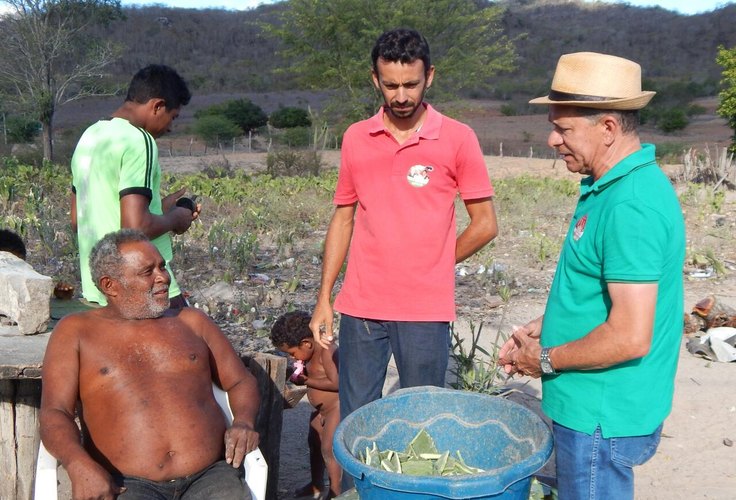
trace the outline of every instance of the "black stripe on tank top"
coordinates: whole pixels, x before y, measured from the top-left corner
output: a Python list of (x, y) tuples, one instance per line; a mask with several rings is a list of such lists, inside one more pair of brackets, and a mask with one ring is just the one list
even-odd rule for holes
[(152, 153), (152, 136), (148, 132), (141, 128), (139, 128), (143, 135), (145, 143), (146, 151), (146, 162), (145, 183), (144, 187), (150, 190), (152, 188), (152, 184), (151, 179), (153, 162)]

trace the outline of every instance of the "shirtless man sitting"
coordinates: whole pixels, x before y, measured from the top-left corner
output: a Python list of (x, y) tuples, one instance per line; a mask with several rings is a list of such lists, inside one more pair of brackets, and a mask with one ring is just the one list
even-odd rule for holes
[[(170, 280), (162, 256), (145, 235), (135, 230), (126, 229), (107, 235), (95, 245), (89, 260), (95, 283), (106, 296), (108, 306), (66, 316), (56, 326), (50, 338), (43, 365), (43, 389), (40, 415), (41, 437), (49, 452), (59, 460), (70, 476), (73, 499), (155, 499), (162, 498), (201, 499), (242, 499), (248, 497), (242, 482), (244, 456), (258, 446), (259, 437), (254, 427), (259, 405), (259, 394), (256, 382), (219, 328), (203, 313), (194, 308), (169, 310), (168, 288)], [(226, 390), (235, 419), (231, 427), (226, 429), (225, 419), (212, 393), (212, 382)], [(78, 401), (82, 436), (75, 422), (75, 408)]]

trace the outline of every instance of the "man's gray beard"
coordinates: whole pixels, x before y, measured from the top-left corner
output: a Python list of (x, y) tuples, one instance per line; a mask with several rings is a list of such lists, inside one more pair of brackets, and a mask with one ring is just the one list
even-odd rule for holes
[(135, 308), (130, 307), (121, 308), (120, 313), (123, 318), (129, 320), (134, 320), (153, 319), (161, 317), (166, 310), (170, 307), (170, 302), (168, 301), (164, 304), (159, 304), (152, 293), (146, 294), (146, 302)]

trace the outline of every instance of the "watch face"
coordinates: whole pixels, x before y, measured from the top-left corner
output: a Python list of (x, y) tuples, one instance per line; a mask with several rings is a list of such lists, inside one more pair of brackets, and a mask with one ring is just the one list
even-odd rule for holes
[(547, 375), (556, 373), (549, 359), (549, 348), (543, 348), (540, 354), (540, 366), (543, 374)]

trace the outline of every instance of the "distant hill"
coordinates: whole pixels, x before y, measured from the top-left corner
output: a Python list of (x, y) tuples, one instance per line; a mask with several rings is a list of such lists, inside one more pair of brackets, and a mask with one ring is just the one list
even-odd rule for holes
[[(579, 0), (504, 0), (496, 3), (507, 8), (502, 22), (506, 33), (515, 40), (519, 56), (518, 69), (513, 75), (500, 75), (492, 95), (476, 92), (472, 97), (512, 98), (516, 94), (533, 95), (546, 89), (557, 59), (562, 53), (589, 50), (617, 54), (642, 63), (645, 77), (661, 84), (677, 81), (696, 83), (706, 93), (715, 94), (721, 70), (715, 63), (716, 48), (721, 44), (730, 47), (736, 45), (736, 4), (727, 5), (710, 13), (687, 16), (660, 8), (640, 8), (622, 4), (586, 3)], [(290, 66), (278, 54), (280, 47), (277, 41), (263, 35), (258, 23), (277, 23), (279, 13), (288, 7), (288, 3), (277, 3), (245, 11), (175, 9), (160, 6), (125, 8), (127, 19), (108, 28), (107, 35), (124, 47), (124, 56), (112, 68), (111, 81), (123, 85), (137, 69), (148, 63), (161, 62), (175, 66), (199, 92), (260, 92), (295, 88), (294, 80), (288, 73), (275, 75), (273, 70)]]
[(586, 3), (574, 0), (511, 0), (504, 2), (508, 7), (504, 20), (505, 31), (511, 38), (518, 37), (519, 69), (513, 76), (515, 81), (521, 81), (531, 87), (542, 81), (542, 90), (547, 87), (557, 58), (564, 53), (579, 51), (594, 51), (618, 55), (637, 61), (642, 65), (644, 78), (663, 85), (677, 81), (700, 85), (706, 94), (715, 95), (722, 70), (715, 62), (718, 45), (729, 47), (736, 45), (736, 4), (731, 4), (709, 13), (687, 16), (658, 7), (641, 8), (623, 4)]

